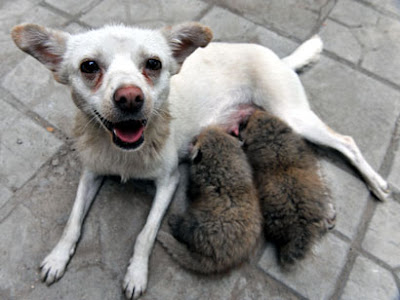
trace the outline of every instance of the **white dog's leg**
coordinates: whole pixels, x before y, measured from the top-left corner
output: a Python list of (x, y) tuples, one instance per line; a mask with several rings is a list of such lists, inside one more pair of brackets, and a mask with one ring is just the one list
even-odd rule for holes
[(134, 253), (130, 261), (124, 281), (123, 286), (127, 299), (136, 299), (142, 295), (146, 289), (148, 277), (148, 267), (149, 257), (154, 244), (155, 239), (163, 218), (178, 184), (179, 180), (179, 172), (177, 168), (172, 174), (156, 181), (156, 185), (157, 189), (155, 198), (145, 225), (136, 240), (134, 248)]
[(305, 138), (313, 143), (330, 147), (342, 153), (358, 170), (368, 185), (369, 189), (373, 192), (378, 199), (382, 201), (387, 200), (390, 194), (387, 182), (377, 173), (373, 169), (364, 158), (352, 137), (339, 134), (330, 128), (325, 124), (310, 110), (296, 111), (296, 115), (282, 116), (283, 119), (288, 122), (291, 127)]
[(63, 276), (67, 265), (75, 250), (76, 244), (80, 236), (82, 224), (85, 216), (97, 192), (101, 185), (103, 177), (99, 176), (88, 170), (84, 170), (80, 180), (76, 197), (70, 216), (61, 238), (50, 254), (44, 259), (41, 265), (41, 277), (48, 285), (51, 284)]

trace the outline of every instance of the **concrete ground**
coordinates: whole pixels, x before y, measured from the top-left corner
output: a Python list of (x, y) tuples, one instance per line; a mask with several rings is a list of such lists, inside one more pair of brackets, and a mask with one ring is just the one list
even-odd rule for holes
[(99, 0), (1, 0), (0, 5), (0, 279), (0, 299), (122, 299), (121, 286), (135, 238), (143, 225), (149, 210), (154, 192), (153, 184), (132, 181), (124, 184), (113, 178), (106, 179), (85, 222), (82, 239), (64, 277), (50, 288), (40, 282), (38, 265), (59, 239), (72, 206), (81, 168), (70, 135), (75, 110), (66, 87), (57, 84), (43, 66), (17, 49), (10, 39), (10, 29), (14, 25), (25, 22), (32, 22), (73, 32), (114, 21), (135, 25), (156, 27), (188, 20), (196, 20), (211, 26), (217, 41), (252, 42), (265, 45), (284, 57), (305, 39), (319, 31), (326, 48), (319, 64), (300, 75), (313, 108), (333, 129), (353, 136), (367, 159), (394, 186), (394, 199), (380, 204), (369, 192), (355, 171), (337, 153), (321, 151), (322, 168), (337, 207), (337, 226), (314, 249), (314, 256), (304, 261), (292, 272), (284, 273), (277, 267), (275, 254), (271, 245), (263, 244), (251, 261), (223, 276), (203, 277), (186, 272), (173, 262), (157, 243), (151, 258), (148, 289), (144, 299), (399, 299), (400, 274), (400, 193), (396, 186), (400, 186), (400, 21), (400, 2), (396, 0), (231, 0), (149, 0), (127, 1)]

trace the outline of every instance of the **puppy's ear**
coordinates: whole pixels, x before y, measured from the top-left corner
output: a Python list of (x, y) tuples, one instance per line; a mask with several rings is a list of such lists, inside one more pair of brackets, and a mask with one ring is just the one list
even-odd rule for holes
[(66, 48), (67, 41), (70, 35), (64, 32), (50, 29), (34, 24), (23, 24), (14, 27), (12, 30), (11, 35), (15, 43), (20, 49), (29, 54), (38, 60), (53, 72), (55, 79), (61, 83), (66, 83), (66, 79), (61, 78), (59, 73), (60, 67)]
[(197, 136), (196, 138), (196, 142), (192, 143), (190, 147), (190, 158), (193, 164), (198, 164), (202, 159), (202, 153), (199, 145), (197, 145)]
[(192, 163), (195, 164), (199, 164), (201, 162), (202, 158), (202, 153), (201, 149), (196, 149), (196, 150), (192, 157)]
[(190, 22), (177, 25), (172, 27), (170, 26), (163, 28), (162, 32), (167, 39), (167, 40), (172, 50), (173, 56), (180, 66), (188, 56), (199, 47), (203, 47), (207, 46), (212, 39), (213, 35), (211, 29), (208, 27), (195, 22)]

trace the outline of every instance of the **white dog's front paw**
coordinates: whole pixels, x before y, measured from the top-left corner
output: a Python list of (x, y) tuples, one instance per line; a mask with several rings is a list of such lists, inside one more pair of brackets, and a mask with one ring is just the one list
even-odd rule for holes
[(41, 279), (48, 285), (53, 283), (62, 277), (65, 271), (67, 265), (70, 259), (74, 252), (74, 248), (70, 249), (68, 247), (64, 247), (57, 246), (53, 250), (43, 261), (40, 266), (41, 270)]
[(137, 299), (145, 292), (147, 285), (148, 266), (146, 262), (138, 262), (133, 260), (130, 264), (127, 270), (123, 285), (124, 292), (127, 299)]

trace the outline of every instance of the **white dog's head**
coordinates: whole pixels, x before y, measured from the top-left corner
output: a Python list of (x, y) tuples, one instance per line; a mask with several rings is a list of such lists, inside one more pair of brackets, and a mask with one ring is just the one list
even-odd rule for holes
[(37, 59), (53, 72), (55, 79), (59, 82), (70, 86), (75, 104), (86, 114), (91, 118), (97, 120), (112, 135), (114, 144), (123, 149), (137, 149), (144, 141), (146, 125), (162, 106), (168, 98), (170, 77), (178, 72), (182, 63), (196, 48), (206, 46), (213, 36), (210, 29), (197, 23), (185, 23), (172, 27), (168, 27), (161, 30), (138, 29), (121, 25), (113, 25), (79, 34), (73, 35), (31, 24), (20, 25), (13, 28), (12, 36), (17, 46)]

